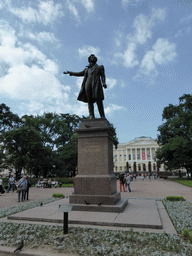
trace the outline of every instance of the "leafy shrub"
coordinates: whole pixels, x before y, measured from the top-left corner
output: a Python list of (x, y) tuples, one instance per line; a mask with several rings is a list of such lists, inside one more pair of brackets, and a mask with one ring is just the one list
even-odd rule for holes
[(192, 244), (192, 231), (189, 236), (189, 239)]
[(185, 238), (189, 238), (190, 234), (189, 235), (189, 230), (185, 229), (184, 229), (182, 233), (183, 237)]
[(57, 198), (65, 198), (65, 196), (63, 194), (59, 193), (53, 193), (52, 197)]
[(166, 200), (173, 201), (184, 201), (186, 200), (182, 197), (178, 196), (168, 196), (164, 199)]

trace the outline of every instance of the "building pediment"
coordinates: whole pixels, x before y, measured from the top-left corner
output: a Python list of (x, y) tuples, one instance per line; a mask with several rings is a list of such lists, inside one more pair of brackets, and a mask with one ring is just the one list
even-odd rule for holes
[(144, 146), (148, 146), (146, 145), (150, 146), (157, 145), (157, 142), (153, 139), (149, 137), (139, 137), (137, 138), (136, 138), (133, 140), (127, 143), (126, 142), (126, 146), (133, 147), (138, 147), (136, 146), (141, 147), (142, 145)]

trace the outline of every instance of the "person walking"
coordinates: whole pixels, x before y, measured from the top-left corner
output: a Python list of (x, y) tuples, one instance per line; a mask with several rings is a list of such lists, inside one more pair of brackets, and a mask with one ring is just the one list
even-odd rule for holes
[(129, 191), (130, 192), (131, 192), (130, 183), (131, 183), (131, 179), (129, 174), (127, 174), (126, 179), (127, 187)]
[(14, 192), (15, 184), (14, 186), (15, 180), (13, 176), (14, 175), (11, 175), (8, 182), (8, 188), (7, 192), (8, 194), (10, 189), (11, 191), (11, 187), (13, 192)]

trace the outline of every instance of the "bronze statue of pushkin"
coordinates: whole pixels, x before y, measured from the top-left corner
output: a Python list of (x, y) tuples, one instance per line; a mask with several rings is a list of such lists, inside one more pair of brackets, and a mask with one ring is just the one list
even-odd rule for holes
[(69, 74), (71, 76), (84, 76), (84, 77), (79, 94), (77, 100), (82, 101), (89, 104), (88, 105), (89, 115), (90, 119), (94, 119), (95, 118), (94, 109), (94, 103), (96, 102), (97, 104), (99, 113), (101, 118), (105, 118), (103, 102), (104, 98), (103, 86), (105, 88), (107, 88), (107, 86), (105, 80), (105, 73), (104, 66), (102, 65), (98, 65), (96, 56), (92, 53), (88, 58), (89, 65), (81, 72), (64, 71), (63, 73), (65, 74)]

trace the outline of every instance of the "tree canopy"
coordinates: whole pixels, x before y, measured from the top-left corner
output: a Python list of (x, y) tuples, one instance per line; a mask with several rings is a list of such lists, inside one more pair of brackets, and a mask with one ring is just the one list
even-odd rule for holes
[(179, 98), (179, 105), (174, 105), (170, 104), (169, 106), (164, 108), (162, 117), (165, 121), (162, 125), (157, 128), (160, 133), (157, 141), (160, 146), (156, 153), (156, 158), (160, 160), (160, 162), (166, 164), (167, 168), (171, 170), (175, 169), (186, 168), (188, 172), (192, 172), (192, 95), (188, 94), (184, 94), (183, 96)]
[(40, 174), (45, 177), (50, 175), (65, 176), (76, 169), (77, 163), (77, 136), (75, 130), (79, 126), (80, 118), (76, 115), (65, 114), (45, 113), (40, 116), (25, 115), (21, 118), (17, 115), (12, 113), (8, 107), (4, 104), (0, 104), (0, 132), (1, 148), (0, 152), (1, 168), (15, 167), (17, 176), (20, 175), (22, 168), (26, 169), (29, 173), (34, 174), (37, 178)]
[[(0, 104), (0, 139), (1, 143), (0, 154), (0, 164), (2, 168), (16, 169), (16, 177), (20, 176), (22, 169), (26, 169), (28, 173), (33, 174), (37, 177), (41, 175), (45, 177), (55, 175), (58, 177), (68, 176), (70, 173), (74, 175), (77, 165), (77, 145), (78, 137), (76, 131), (79, 125), (81, 118), (76, 115), (65, 114), (47, 113), (35, 116), (31, 115), (25, 115), (20, 118), (17, 114), (13, 114), (5, 104)], [(111, 125), (114, 134), (113, 139), (113, 143), (117, 148), (118, 140), (115, 134), (115, 129), (112, 124)]]

